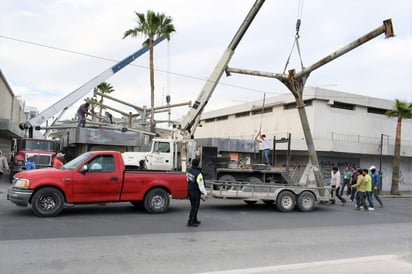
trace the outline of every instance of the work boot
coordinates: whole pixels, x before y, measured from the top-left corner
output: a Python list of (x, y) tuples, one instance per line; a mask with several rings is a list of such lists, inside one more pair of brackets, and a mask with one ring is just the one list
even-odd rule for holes
[(201, 221), (197, 220), (196, 221), (195, 219), (194, 224), (200, 225), (201, 223)]
[(187, 226), (190, 227), (198, 227), (199, 225), (199, 224), (192, 222), (188, 221)]

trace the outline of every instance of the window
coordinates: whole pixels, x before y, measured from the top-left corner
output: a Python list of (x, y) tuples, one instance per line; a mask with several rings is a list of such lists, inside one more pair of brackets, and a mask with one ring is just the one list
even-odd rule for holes
[(169, 153), (170, 151), (170, 143), (168, 142), (155, 142), (154, 147), (154, 151), (156, 152), (165, 153)]
[[(260, 113), (262, 113), (262, 109), (260, 108), (258, 109), (252, 110), (252, 115), (262, 114)], [(268, 113), (273, 112), (273, 108), (272, 107), (268, 107), (263, 109), (263, 113)]]
[(224, 116), (216, 117), (216, 121), (218, 121), (227, 120), (228, 118), (228, 116), (226, 115)]
[(90, 172), (110, 172), (114, 171), (114, 160), (112, 155), (101, 155), (96, 157), (91, 161), (90, 161), (88, 165)]
[(214, 122), (215, 120), (215, 118), (209, 118), (204, 120), (206, 124), (207, 123)]
[(348, 110), (354, 110), (354, 106), (355, 105), (346, 103), (338, 102), (334, 101), (334, 102), (331, 106), (332, 108), (336, 108)]
[(385, 115), (385, 114), (387, 110), (385, 109), (376, 108), (372, 107), (368, 107), (367, 110), (368, 113), (378, 114)]
[(245, 117), (249, 116), (250, 114), (250, 112), (249, 111), (245, 111), (245, 112), (236, 113), (235, 116), (236, 118)]

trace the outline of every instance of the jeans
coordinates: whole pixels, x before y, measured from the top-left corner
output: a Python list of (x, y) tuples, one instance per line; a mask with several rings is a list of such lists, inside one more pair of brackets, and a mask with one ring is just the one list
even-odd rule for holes
[(77, 123), (77, 127), (84, 127), (85, 125), (85, 116), (84, 116), (77, 114), (78, 119)]
[(343, 184), (340, 191), (340, 195), (343, 195), (343, 193), (346, 185), (347, 190), (346, 193), (348, 195), (350, 195), (351, 191), (350, 192), (350, 187), (349, 185), (350, 179), (344, 179), (343, 182)]
[(354, 201), (355, 197), (356, 192), (357, 194), (357, 189), (353, 187), (351, 187), (351, 198), (350, 196), (351, 201)]
[(269, 157), (270, 149), (264, 149), (262, 155), (262, 161), (265, 165), (269, 165), (270, 164)]
[(367, 200), (368, 198), (369, 207), (373, 208), (374, 207), (373, 205), (372, 192), (368, 191), (366, 193)]
[(372, 191), (374, 198), (375, 196), (375, 198), (379, 203), (382, 208), (383, 206), (383, 204), (379, 196), (379, 190), (374, 190)]
[[(342, 203), (346, 203), (346, 200), (342, 197), (340, 193), (341, 193), (340, 188), (341, 190), (340, 186), (336, 188), (336, 196)], [(332, 189), (336, 187), (334, 186), (332, 186)]]

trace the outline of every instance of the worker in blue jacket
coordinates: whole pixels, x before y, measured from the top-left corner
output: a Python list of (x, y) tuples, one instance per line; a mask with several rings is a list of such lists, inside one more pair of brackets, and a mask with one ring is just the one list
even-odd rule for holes
[(29, 156), (27, 159), (26, 164), (26, 170), (29, 170), (36, 169), (36, 166), (34, 161), (33, 160), (33, 156)]
[(381, 180), (380, 176), (377, 171), (376, 173), (376, 167), (374, 166), (372, 166), (368, 169), (371, 171), (372, 185), (372, 192), (375, 199), (379, 202), (381, 208), (382, 206), (383, 208), (383, 204), (379, 196), (379, 194), (381, 187)]

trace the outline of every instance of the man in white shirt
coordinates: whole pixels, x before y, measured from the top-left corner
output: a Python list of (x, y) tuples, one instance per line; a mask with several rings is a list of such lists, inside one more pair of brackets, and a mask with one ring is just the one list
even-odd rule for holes
[(332, 170), (331, 174), (331, 178), (332, 194), (332, 196), (334, 191), (336, 194), (336, 196), (342, 203), (343, 206), (346, 202), (346, 200), (340, 195), (341, 179), (341, 175), (337, 167), (333, 167)]
[(263, 135), (260, 135), (260, 139), (255, 138), (257, 142), (262, 143), (263, 147), (262, 158), (262, 163), (266, 165), (270, 165), (269, 155), (270, 151), (270, 143), (268, 139), (267, 139), (265, 134), (261, 134)]

